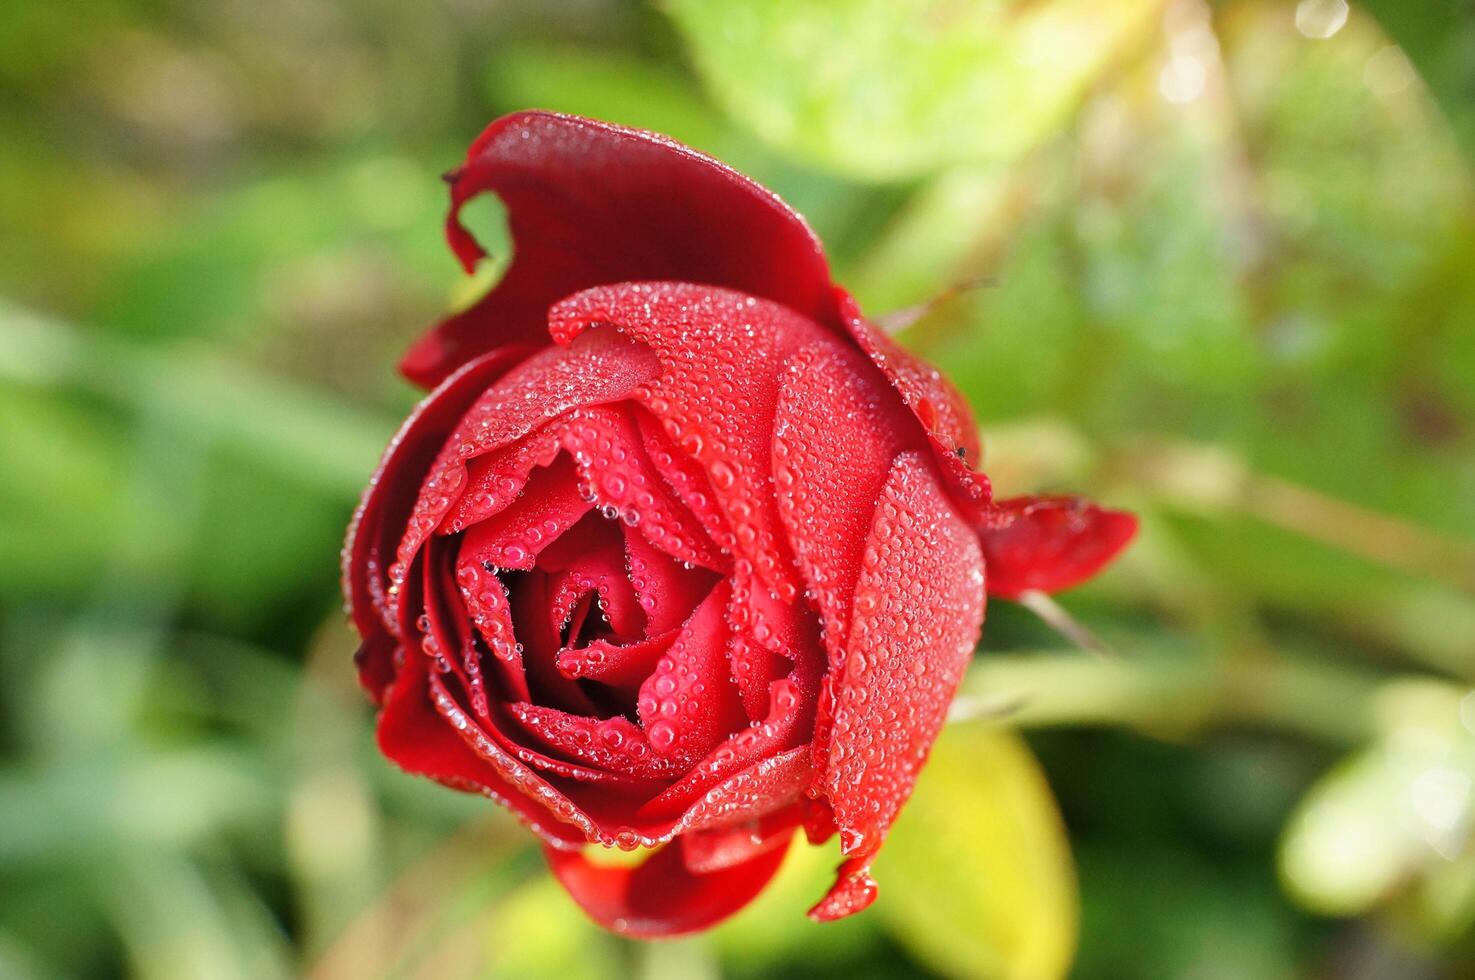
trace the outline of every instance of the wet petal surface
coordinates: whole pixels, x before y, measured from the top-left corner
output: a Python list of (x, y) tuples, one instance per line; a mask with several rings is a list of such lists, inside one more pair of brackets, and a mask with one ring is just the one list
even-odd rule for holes
[(919, 454), (905, 454), (894, 465), (872, 523), (855, 598), (854, 611), (842, 673), (831, 677), (832, 714), (819, 786), (830, 803), (848, 861), (829, 901), (818, 906), (817, 916), (855, 909), (871, 887), (865, 869), (913, 786), (979, 636), (984, 604), (983, 562), (976, 536), (947, 498), (929, 461)]

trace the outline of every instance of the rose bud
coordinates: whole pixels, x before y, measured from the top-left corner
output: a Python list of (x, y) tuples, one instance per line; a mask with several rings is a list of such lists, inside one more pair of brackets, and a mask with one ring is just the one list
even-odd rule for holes
[[(724, 165), (664, 137), (564, 115), (528, 111), (493, 122), (452, 175), (448, 240), (469, 273), (486, 254), (457, 217), (467, 200), (490, 191), (505, 203), (515, 253), (500, 283), (471, 307), (434, 327), (404, 358), (403, 373), (432, 391), (396, 434), (362, 500), (344, 547), (344, 574), (362, 682), (379, 706), (378, 745), (401, 768), (505, 804), (542, 840), (550, 866), (578, 904), (606, 928), (647, 938), (704, 929), (743, 907), (770, 881), (799, 828), (815, 843), (838, 831), (844, 860), (835, 885), (809, 913), (824, 921), (862, 910), (876, 894), (868, 869), (919, 773), (979, 637), (993, 561), (1008, 592), (1063, 589), (1092, 574), (1126, 545), (1134, 519), (1070, 501), (992, 503), (970, 410), (948, 381), (867, 322), (848, 293), (832, 285), (822, 247), (803, 220), (774, 195)], [(588, 844), (654, 851), (636, 865), (590, 861)]]

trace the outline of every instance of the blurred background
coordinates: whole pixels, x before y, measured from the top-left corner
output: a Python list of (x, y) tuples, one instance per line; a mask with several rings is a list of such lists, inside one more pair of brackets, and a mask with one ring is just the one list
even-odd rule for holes
[[(1475, 101), (1475, 5), (1459, 0), (795, 0), (535, 3), (531, 0), (7, 0), (0, 16), (0, 977), (327, 977), (774, 978), (796, 976), (1245, 980), (1475, 977)], [(952, 373), (977, 409), (999, 491), (1079, 490), (1143, 515), (1143, 535), (1119, 567), (1061, 602), (1119, 652), (1110, 660), (1077, 651), (1023, 609), (997, 602), (956, 714), (878, 867), (882, 897), (865, 915), (823, 928), (802, 918), (837, 860), (833, 849), (795, 848), (778, 886), (732, 923), (703, 938), (641, 947), (590, 927), (543, 872), (530, 838), (496, 807), (402, 775), (377, 756), (337, 591), (337, 547), (357, 495), (415, 393), (392, 372), (401, 349), (467, 289), (440, 237), (445, 171), (491, 117), (535, 105), (664, 131), (726, 160), (782, 193), (818, 228), (844, 281), (874, 314), (904, 308), (977, 276), (995, 283), (942, 301), (903, 338)], [(496, 208), (483, 201), (481, 235), (496, 241)]]

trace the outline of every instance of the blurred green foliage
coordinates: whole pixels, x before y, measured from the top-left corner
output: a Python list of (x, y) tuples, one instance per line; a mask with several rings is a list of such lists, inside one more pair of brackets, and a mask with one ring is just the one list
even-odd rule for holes
[[(1475, 14), (1464, 0), (1111, 0), (577, 3), (236, 0), (15, 0), (0, 6), (0, 768), (0, 976), (506, 976), (611, 977), (953, 976), (1031, 978), (1455, 977), (1475, 973), (1475, 748), (1475, 50)], [(997, 602), (958, 713), (880, 865), (881, 899), (867, 915), (823, 928), (804, 919), (837, 855), (797, 847), (772, 891), (711, 937), (642, 947), (588, 926), (545, 875), (526, 835), (493, 807), (400, 775), (376, 756), (336, 598), (337, 544), (358, 490), (414, 394), (390, 372), (403, 346), (465, 289), (440, 239), (442, 172), (490, 117), (528, 105), (573, 111), (669, 132), (750, 172), (805, 212), (829, 245), (838, 274), (876, 314), (912, 305), (979, 276), (995, 283), (940, 302), (904, 338), (950, 372), (977, 407), (1000, 491), (1078, 489), (1143, 513), (1144, 535), (1119, 569), (1064, 602), (1118, 651), (1110, 662), (1073, 650), (1023, 609)]]

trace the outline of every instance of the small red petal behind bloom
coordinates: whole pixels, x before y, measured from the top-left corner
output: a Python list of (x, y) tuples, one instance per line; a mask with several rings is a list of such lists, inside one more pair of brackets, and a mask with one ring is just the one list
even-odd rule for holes
[(1066, 590), (1090, 578), (1124, 550), (1137, 532), (1138, 519), (1130, 513), (1106, 509), (1078, 497), (1019, 497), (997, 502), (981, 535), (988, 572), (988, 594), (1012, 600), (1029, 589), (1049, 593)]
[(803, 809), (798, 803), (755, 819), (684, 833), (675, 842), (682, 848), (684, 862), (688, 870), (696, 874), (712, 873), (748, 861), (761, 854), (779, 847), (786, 847), (794, 830), (801, 825)]

